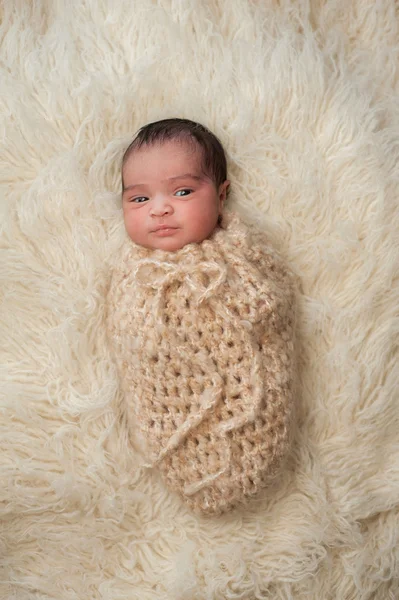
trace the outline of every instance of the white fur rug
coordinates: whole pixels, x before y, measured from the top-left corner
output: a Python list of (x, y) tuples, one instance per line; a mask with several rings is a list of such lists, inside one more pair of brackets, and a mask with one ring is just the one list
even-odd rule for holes
[[(123, 600), (127, 599), (214, 600), (396, 600), (399, 596), (399, 404), (398, 399), (399, 241), (399, 17), (394, 0), (275, 0), (270, 2), (251, 0), (3, 0), (1, 6), (0, 55), (1, 300), (0, 509), (0, 597), (9, 600)], [(228, 152), (233, 191), (231, 206), (269, 232), (302, 281), (298, 326), (301, 378), (296, 446), (286, 473), (247, 510), (217, 519), (197, 519), (149, 473), (143, 473), (128, 443), (124, 421), (119, 415), (120, 393), (104, 335), (104, 297), (109, 278), (109, 262), (124, 237), (119, 197), (119, 159), (136, 129), (147, 121), (179, 115), (203, 122), (220, 136)]]

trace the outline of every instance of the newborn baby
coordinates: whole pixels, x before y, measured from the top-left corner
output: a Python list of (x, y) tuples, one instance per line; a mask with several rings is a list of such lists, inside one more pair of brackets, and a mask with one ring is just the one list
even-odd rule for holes
[(142, 128), (125, 153), (122, 164), (123, 210), (127, 239), (115, 267), (107, 300), (107, 328), (123, 391), (132, 444), (144, 455), (147, 465), (158, 468), (167, 486), (180, 494), (192, 509), (203, 514), (219, 514), (244, 503), (275, 477), (289, 448), (294, 384), (294, 290), (289, 271), (261, 233), (244, 224), (237, 214), (223, 211), (228, 189), (225, 153), (218, 139), (202, 125), (183, 119), (171, 119), (149, 124)]

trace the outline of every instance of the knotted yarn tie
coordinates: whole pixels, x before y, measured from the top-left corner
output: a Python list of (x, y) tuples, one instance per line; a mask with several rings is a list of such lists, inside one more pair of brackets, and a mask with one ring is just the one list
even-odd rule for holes
[[(160, 320), (164, 321), (164, 316), (162, 313), (164, 292), (167, 286), (175, 281), (186, 283), (193, 293), (196, 306), (198, 306), (205, 300), (212, 296), (226, 280), (227, 274), (227, 268), (212, 261), (205, 261), (193, 264), (179, 265), (170, 262), (158, 261), (155, 259), (143, 259), (134, 271), (134, 276), (137, 282), (145, 288), (151, 288), (156, 290), (155, 301), (155, 310)], [(201, 274), (209, 279), (208, 285), (204, 285), (200, 279)], [(152, 269), (149, 272), (144, 270), (149, 267)]]

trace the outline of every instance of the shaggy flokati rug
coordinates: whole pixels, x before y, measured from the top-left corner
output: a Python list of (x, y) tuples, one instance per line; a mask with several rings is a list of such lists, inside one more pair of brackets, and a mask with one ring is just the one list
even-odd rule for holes
[[(268, 2), (241, 0), (57, 0), (5, 0), (1, 3), (0, 104), (1, 251), (0, 556), (0, 598), (7, 600), (256, 600), (397, 600), (399, 596), (399, 406), (398, 398), (399, 242), (399, 33), (396, 0), (276, 0)], [(266, 231), (301, 280), (298, 323), (300, 382), (294, 451), (282, 476), (244, 511), (217, 518), (197, 518), (165, 489), (156, 473), (143, 471), (128, 441), (117, 377), (105, 339), (104, 300), (109, 278), (109, 262), (124, 238), (119, 195), (119, 159), (135, 131), (145, 122), (178, 115), (203, 122), (219, 135), (228, 152), (232, 191), (230, 207)]]

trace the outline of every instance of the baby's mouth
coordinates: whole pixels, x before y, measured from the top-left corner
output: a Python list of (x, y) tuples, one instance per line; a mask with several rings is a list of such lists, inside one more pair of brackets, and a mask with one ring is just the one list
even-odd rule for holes
[(162, 237), (172, 235), (176, 232), (178, 228), (173, 227), (169, 226), (161, 226), (163, 227), (159, 227), (151, 232), (152, 233), (160, 237)]
[(168, 230), (168, 231), (177, 229), (177, 228), (170, 225), (162, 224), (163, 225), (159, 225), (152, 230), (152, 233), (156, 233), (161, 231), (165, 231)]

